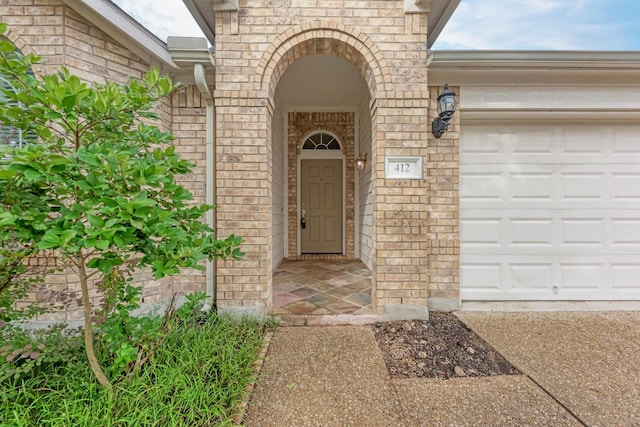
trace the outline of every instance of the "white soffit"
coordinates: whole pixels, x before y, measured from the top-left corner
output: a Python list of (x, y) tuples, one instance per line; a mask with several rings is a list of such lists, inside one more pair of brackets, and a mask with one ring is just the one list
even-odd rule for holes
[(177, 68), (173, 61), (165, 43), (164, 43), (143, 26), (109, 0), (63, 0), (64, 3), (100, 29), (144, 60), (165, 70), (172, 71)]

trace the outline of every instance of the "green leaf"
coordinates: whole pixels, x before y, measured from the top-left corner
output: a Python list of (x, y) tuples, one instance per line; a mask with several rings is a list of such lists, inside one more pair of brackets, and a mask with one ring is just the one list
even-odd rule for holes
[(87, 215), (87, 219), (90, 225), (95, 228), (102, 228), (104, 225), (104, 221), (99, 217), (95, 215), (88, 213)]
[(69, 160), (66, 156), (58, 155), (53, 154), (48, 157), (49, 163), (52, 165), (59, 165), (68, 164)]
[(145, 222), (141, 220), (133, 218), (131, 218), (130, 222), (132, 226), (136, 228), (136, 229), (143, 230), (145, 227)]
[(37, 246), (39, 250), (48, 249), (52, 249), (59, 248), (61, 243), (60, 237), (50, 230), (45, 235), (40, 242), (38, 242)]
[(87, 174), (86, 181), (91, 187), (95, 187), (98, 183), (98, 182), (97, 178), (95, 174), (91, 172), (90, 172)]
[(98, 240), (95, 245), (96, 248), (103, 251), (109, 248), (110, 244), (110, 242), (106, 240)]
[(99, 265), (101, 260), (98, 258), (94, 258), (87, 262), (86, 266), (93, 269), (98, 268)]
[(78, 159), (82, 162), (88, 164), (92, 166), (98, 167), (101, 166), (101, 162), (98, 159), (96, 155), (87, 153), (88, 152), (82, 151), (78, 151), (77, 154)]
[(77, 98), (74, 94), (70, 94), (70, 95), (65, 96), (62, 101), (62, 107), (66, 110), (64, 111), (69, 111), (74, 107), (77, 100)]
[(44, 118), (48, 119), (49, 120), (57, 120), (62, 118), (62, 116), (59, 112), (51, 110), (49, 111), (48, 111), (44, 114)]
[(72, 230), (65, 230), (60, 234), (61, 246), (63, 246), (69, 244), (76, 236), (77, 235), (76, 231)]
[(0, 227), (2, 227), (8, 225), (15, 223), (14, 222), (18, 217), (10, 213), (11, 212), (0, 212)]

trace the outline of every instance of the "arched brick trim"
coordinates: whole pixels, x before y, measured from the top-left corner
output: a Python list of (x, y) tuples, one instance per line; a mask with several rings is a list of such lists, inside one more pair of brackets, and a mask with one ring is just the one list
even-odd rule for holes
[[(21, 37), (15, 34), (12, 30), (8, 30), (1, 36), (8, 40), (25, 55), (33, 54), (37, 56), (39, 54), (31, 48)], [(42, 74), (44, 71), (43, 64), (34, 64), (32, 67), (33, 72), (37, 74)]]
[(367, 83), (372, 100), (376, 98), (386, 91), (386, 86), (391, 83), (390, 76), (384, 57), (367, 35), (337, 24), (326, 25), (320, 22), (314, 22), (293, 27), (278, 36), (264, 53), (256, 69), (256, 73), (254, 77), (254, 89), (268, 93), (269, 98), (273, 99), (277, 83), (289, 66), (299, 59), (312, 54), (328, 54), (340, 57), (348, 61), (356, 67)]

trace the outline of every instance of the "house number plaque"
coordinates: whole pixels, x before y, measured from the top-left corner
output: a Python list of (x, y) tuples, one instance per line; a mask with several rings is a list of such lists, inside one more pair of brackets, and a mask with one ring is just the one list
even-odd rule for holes
[(385, 158), (385, 179), (422, 179), (422, 157), (403, 157), (389, 156)]

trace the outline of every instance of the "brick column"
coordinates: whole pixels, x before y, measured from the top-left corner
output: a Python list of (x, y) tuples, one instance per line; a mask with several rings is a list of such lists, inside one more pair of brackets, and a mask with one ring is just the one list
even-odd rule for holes
[(269, 100), (250, 94), (241, 94), (235, 91), (216, 91), (217, 163), (217, 234), (222, 238), (232, 233), (243, 238), (242, 250), (246, 255), (239, 261), (230, 260), (218, 262), (217, 302), (221, 311), (232, 311), (266, 313), (270, 310), (272, 273), (271, 260), (271, 211), (272, 205), (271, 178), (271, 114)]
[[(428, 124), (428, 98), (411, 98), (409, 94), (398, 94), (405, 97), (378, 100), (374, 127), (376, 131), (373, 157), (375, 162), (374, 211), (375, 265), (377, 311), (381, 314), (402, 305), (402, 311), (416, 310), (416, 316), (426, 315), (428, 280), (426, 257), (430, 243), (427, 232), (428, 222), (426, 206), (429, 198), (426, 164), (427, 156)], [(421, 157), (423, 164), (423, 179), (385, 179), (385, 160), (387, 156), (410, 156)]]
[[(430, 243), (428, 255), (429, 301), (429, 308), (439, 310), (451, 310), (459, 307), (460, 285), (459, 171), (460, 115), (457, 111), (450, 122), (448, 130), (439, 140), (429, 133), (427, 167), (426, 175), (429, 197), (427, 206), (428, 216), (428, 235)], [(431, 101), (429, 123), (437, 116), (437, 97), (444, 87), (429, 87)], [(460, 100), (460, 88), (450, 87), (458, 96), (458, 104)]]

